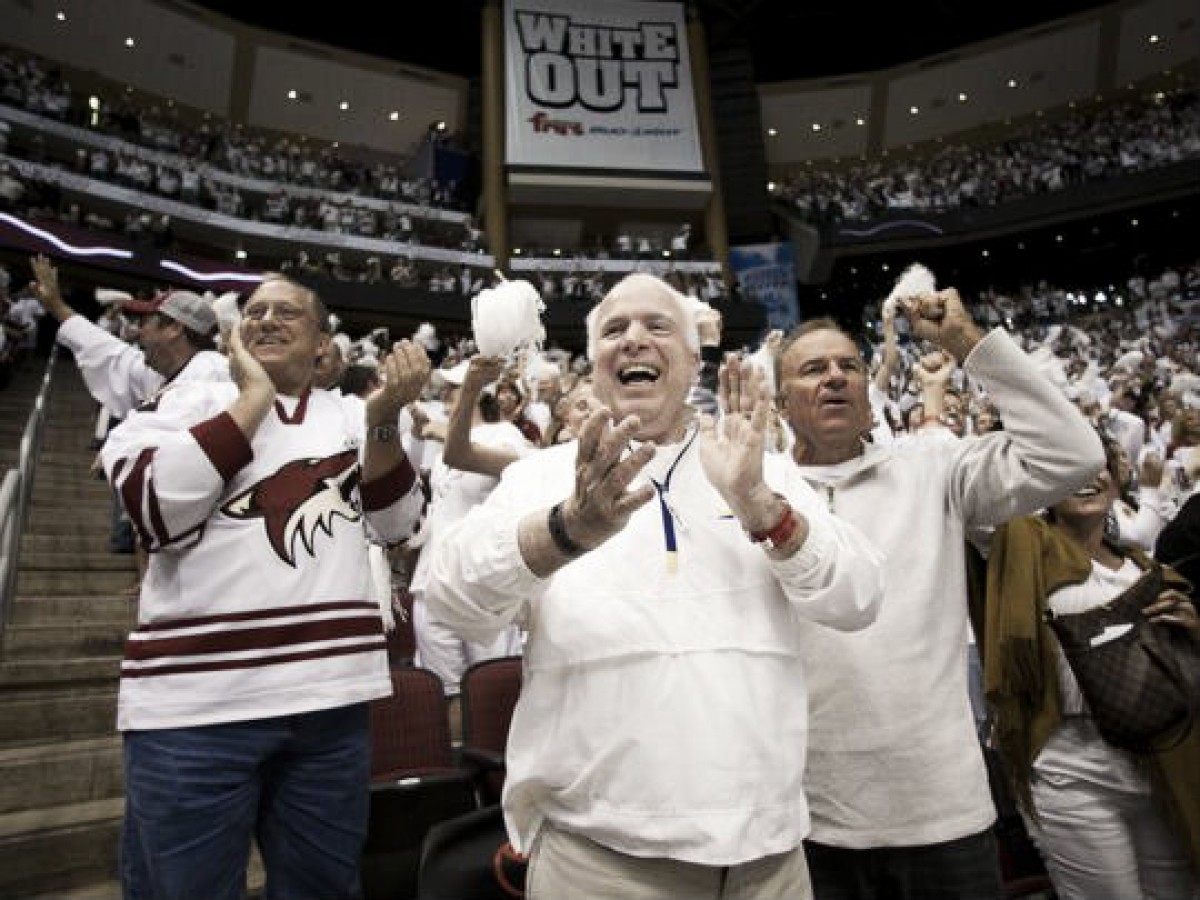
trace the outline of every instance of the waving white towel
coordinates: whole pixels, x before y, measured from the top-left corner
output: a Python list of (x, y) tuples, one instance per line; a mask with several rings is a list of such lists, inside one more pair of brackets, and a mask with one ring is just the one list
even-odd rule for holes
[(546, 307), (539, 293), (527, 280), (504, 281), (496, 287), (483, 290), (472, 298), (472, 324), (474, 340), (480, 353), (487, 356), (505, 357), (521, 348), (539, 348), (547, 336), (540, 316)]
[(936, 282), (933, 273), (920, 263), (911, 263), (897, 280), (891, 292), (884, 302), (884, 314), (894, 314), (896, 303), (900, 300), (935, 292), (936, 288)]

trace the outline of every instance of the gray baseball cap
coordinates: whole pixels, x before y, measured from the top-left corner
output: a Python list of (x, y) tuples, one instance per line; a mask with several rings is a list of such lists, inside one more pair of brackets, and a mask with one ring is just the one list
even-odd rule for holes
[(156, 311), (177, 321), (194, 331), (204, 335), (209, 335), (214, 331), (217, 325), (216, 313), (208, 300), (196, 294), (185, 291), (175, 291), (166, 295), (159, 305)]

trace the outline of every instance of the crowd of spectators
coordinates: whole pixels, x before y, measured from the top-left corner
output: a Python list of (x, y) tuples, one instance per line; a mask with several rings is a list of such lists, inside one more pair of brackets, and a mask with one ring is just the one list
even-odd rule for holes
[[(0, 103), (120, 139), (115, 143), (53, 151), (39, 133), (13, 129), (0, 119), (0, 154), (50, 163), (105, 182), (205, 207), (231, 216), (332, 234), (379, 238), (398, 244), (394, 256), (309, 247), (278, 260), (277, 268), (295, 274), (372, 284), (385, 283), (471, 297), (486, 285), (490, 272), (478, 266), (423, 259), (405, 247), (434, 247), (470, 253), (486, 253), (486, 235), (470, 215), (432, 216), (462, 204), (454, 186), (402, 175), (402, 161), (364, 163), (339, 155), (335, 149), (308, 147), (303, 139), (255, 135), (238, 125), (209, 118), (198, 127), (188, 127), (175, 106), (138, 107), (125, 95), (93, 115), (54, 63), (14, 50), (0, 50)], [(991, 145), (946, 147), (928, 159), (889, 164), (886, 158), (843, 171), (807, 169), (778, 188), (802, 215), (821, 223), (866, 219), (898, 210), (937, 211), (985, 205), (1168, 164), (1200, 155), (1200, 106), (1195, 89), (1092, 108), (1044, 123)], [(598, 237), (591, 248), (546, 252), (547, 265), (537, 266), (538, 248), (525, 248), (526, 266), (518, 274), (534, 283), (546, 301), (596, 302), (624, 273), (604, 265), (613, 259), (667, 278), (679, 289), (707, 303), (728, 299), (730, 290), (717, 271), (691, 271), (675, 263), (704, 257), (685, 223), (670, 234), (614, 234), (609, 241)], [(124, 234), (166, 248), (174, 241), (172, 217), (135, 208), (121, 216), (64, 202), (52, 186), (28, 183), (7, 159), (0, 159), (0, 206)], [(1097, 304), (1091, 291), (1078, 295), (1042, 284), (1025, 287), (1019, 297), (991, 295), (980, 321), (1022, 329)], [(867, 304), (864, 321), (878, 320), (878, 310)]]
[[(460, 209), (467, 203), (455, 183), (443, 184), (424, 177), (402, 177), (400, 161), (367, 164), (341, 157), (333, 148), (310, 148), (294, 138), (253, 136), (241, 127), (209, 118), (194, 129), (182, 123), (176, 107), (137, 107), (124, 95), (92, 119), (58, 69), (38, 58), (0, 50), (0, 101), (26, 112), (86, 128), (117, 140), (70, 147), (50, 143), (37, 130), (26, 130), (14, 138), (10, 124), (0, 119), (0, 153), (74, 172), (92, 179), (231, 216), (288, 228), (387, 241), (398, 246), (394, 257), (309, 248), (279, 261), (278, 269), (344, 281), (384, 283), (469, 296), (479, 290), (487, 269), (421, 258), (411, 250), (420, 246), (473, 254), (486, 253), (486, 236), (474, 218)], [(599, 240), (594, 252), (574, 251), (571, 269), (533, 270), (547, 299), (595, 300), (623, 273), (594, 270), (593, 260), (626, 260), (633, 268), (662, 274), (676, 272), (675, 263), (697, 257), (687, 222), (665, 235), (617, 233), (608, 245)], [(0, 205), (7, 209), (123, 234), (131, 239), (169, 248), (175, 237), (171, 216), (137, 208), (120, 215), (64, 201), (56, 187), (20, 173), (6, 160), (0, 162)], [(708, 273), (675, 273), (708, 300), (724, 297), (725, 286), (714, 270)]]
[[(462, 203), (454, 186), (402, 175), (400, 161), (361, 163), (294, 138), (251, 135), (245, 128), (210, 119), (194, 129), (184, 125), (175, 106), (138, 108), (124, 95), (93, 118), (57, 67), (36, 57), (0, 50), (0, 101), (40, 116), (85, 126), (120, 142), (52, 150), (39, 132), (14, 131), (0, 119), (0, 154), (47, 163), (91, 178), (212, 210), (225, 215), (314, 232), (384, 240), (396, 244), (395, 255), (310, 247), (278, 260), (275, 268), (343, 281), (392, 284), (470, 297), (484, 285), (489, 270), (469, 263), (424, 258), (415, 248), (436, 248), (468, 254), (487, 253), (486, 234), (468, 213), (443, 215)], [(1194, 89), (1075, 112), (989, 145), (946, 147), (928, 159), (889, 163), (885, 158), (842, 171), (810, 168), (785, 181), (778, 190), (804, 218), (825, 225), (907, 212), (925, 213), (988, 205), (1194, 158), (1200, 151), (1200, 106)], [(570, 251), (524, 248), (520, 275), (533, 281), (547, 301), (574, 300), (593, 303), (629, 269), (668, 276), (685, 291), (709, 303), (730, 298), (730, 289), (716, 269), (699, 271), (676, 263), (704, 258), (705, 250), (694, 246), (688, 224), (669, 234), (619, 234)], [(7, 159), (0, 159), (0, 207), (119, 233), (166, 248), (175, 240), (172, 216), (135, 208), (121, 215), (66, 202), (55, 187), (26, 179)], [(1035, 307), (1053, 299), (1034, 293), (1029, 299)], [(606, 263), (614, 260), (629, 264), (617, 271)]]
[(962, 209), (993, 206), (1013, 200), (1141, 172), (1200, 156), (1200, 94), (1193, 88), (1073, 111), (1060, 119), (1044, 119), (1002, 140), (975, 145), (954, 143), (927, 156), (902, 160), (876, 159), (842, 169), (810, 167), (792, 174), (780, 183), (776, 192), (803, 218), (818, 226), (834, 226), (841, 222), (864, 222), (895, 214), (936, 214)]
[[(390, 241), (399, 246), (439, 248), (471, 254), (486, 251), (484, 233), (465, 209), (474, 203), (459, 184), (406, 173), (407, 161), (398, 158), (365, 162), (340, 154), (335, 148), (310, 146), (302, 139), (252, 134), (248, 129), (209, 116), (195, 127), (183, 122), (177, 106), (137, 106), (126, 95), (92, 113), (55, 66), (32, 56), (0, 50), (0, 102), (27, 113), (82, 128), (100, 140), (81, 142), (52, 141), (38, 128), (15, 128), (5, 120), (0, 133), (0, 153), (236, 218), (309, 231)], [(41, 182), (34, 170), (24, 172), (5, 159), (0, 172), (0, 202), (6, 207), (163, 243), (171, 241), (170, 216), (131, 208), (123, 217), (65, 202), (54, 182)], [(367, 278), (365, 262), (356, 261), (355, 280)], [(417, 259), (416, 265), (438, 270)]]
[[(1167, 394), (1174, 394), (1178, 406), (1200, 405), (1197, 327), (1200, 323), (1200, 263), (1167, 270), (1150, 280), (1137, 275), (1109, 295), (1084, 296), (1043, 282), (1027, 286), (1013, 296), (988, 291), (968, 300), (967, 306), (976, 322), (989, 327), (1001, 327), (1017, 335), (1025, 350), (1037, 356), (1057, 383), (1095, 418), (1118, 403), (1146, 421), (1147, 434), (1163, 424), (1159, 407)], [(901, 432), (922, 426), (921, 346), (909, 338), (903, 318), (897, 317), (894, 324), (899, 352), (879, 381), (888, 399), (884, 411), (891, 425)], [(989, 429), (994, 413), (983, 397), (973, 396), (959, 375), (954, 389), (962, 394), (964, 406), (949, 413), (949, 426), (960, 434)], [(882, 305), (874, 302), (864, 310), (863, 331), (874, 352), (877, 370), (884, 366), (885, 332)], [(978, 426), (981, 414), (989, 424)]]
[(15, 370), (26, 363), (37, 347), (39, 323), (42, 315), (41, 306), (32, 295), (13, 286), (11, 273), (0, 265), (0, 390), (8, 385)]
[(12, 50), (0, 50), (0, 100), (10, 106), (118, 138), (142, 149), (178, 156), (193, 170), (192, 174), (176, 173), (189, 187), (198, 181), (206, 167), (250, 179), (447, 210), (466, 210), (474, 199), (461, 193), (462, 185), (404, 173), (407, 159), (358, 160), (329, 146), (311, 146), (302, 138), (255, 133), (237, 124), (209, 115), (198, 123), (186, 122), (178, 106), (142, 105), (122, 94), (93, 112), (53, 62)]

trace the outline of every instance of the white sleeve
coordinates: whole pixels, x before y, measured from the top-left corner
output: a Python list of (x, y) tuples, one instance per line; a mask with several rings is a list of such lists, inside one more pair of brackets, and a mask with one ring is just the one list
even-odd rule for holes
[(483, 503), (474, 506), (466, 516), (455, 522), (446, 523), (445, 534), (422, 552), (430, 553), (428, 575), (424, 598), (431, 615), (466, 640), (487, 644), (512, 623), (524, 623), (530, 605), (548, 590), (550, 579), (540, 578), (529, 569), (519, 548), (518, 537), (519, 522), (529, 509), (528, 491), (521, 477), (536, 477), (538, 470), (520, 461), (506, 468), (497, 486)]
[[(366, 523), (369, 537), (383, 544), (391, 544), (409, 540), (421, 528), (427, 505), (418, 464), (401, 436), (402, 457), (397, 466), (379, 478), (360, 486)], [(365, 461), (366, 441), (366, 406), (361, 397), (339, 394), (345, 418), (345, 429), (360, 443), (360, 465)], [(409, 417), (405, 434), (411, 434), (411, 419)]]
[(1118, 530), (1118, 542), (1125, 546), (1135, 546), (1149, 553), (1153, 553), (1158, 536), (1174, 515), (1174, 504), (1169, 496), (1159, 489), (1144, 487), (1138, 490), (1138, 508), (1136, 513), (1126, 509), (1123, 504), (1117, 504), (1116, 511)]
[(56, 341), (71, 351), (89, 392), (100, 403), (107, 407), (115, 417), (123, 419), (131, 410), (153, 396), (164, 383), (164, 378), (148, 366), (141, 350), (109, 333), (80, 315), (73, 315), (59, 326)]
[(969, 354), (964, 364), (971, 376), (979, 380), (1004, 422), (1003, 430), (960, 440), (950, 474), (950, 502), (958, 508), (967, 527), (998, 524), (1014, 516), (1028, 514), (1051, 505), (1089, 482), (1104, 465), (1105, 459), (1100, 439), (1093, 426), (1002, 329), (993, 329)]
[(224, 408), (213, 402), (213, 395), (197, 390), (184, 390), (182, 385), (163, 391), (153, 406), (133, 410), (109, 435), (100, 453), (107, 477), (121, 497), (122, 503), (149, 550), (189, 545), (218, 503), (227, 478), (216, 466), (212, 452), (200, 443), (192, 428), (205, 421), (208, 440), (220, 443), (224, 450), (215, 457), (229, 459), (231, 469), (245, 464), (252, 456), (248, 441), (229, 417), (220, 418)]

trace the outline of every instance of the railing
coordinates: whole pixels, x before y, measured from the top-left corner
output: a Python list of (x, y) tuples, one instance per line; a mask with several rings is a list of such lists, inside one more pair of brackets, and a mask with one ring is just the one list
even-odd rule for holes
[(42, 441), (54, 367), (58, 352), (56, 345), (51, 350), (41, 386), (21, 439), (16, 469), (6, 472), (0, 489), (0, 636), (4, 633), (10, 608), (15, 595), (20, 540), (26, 523), (35, 472)]
[(178, 223), (184, 222), (274, 244), (280, 256), (286, 256), (300, 243), (319, 250), (336, 249), (391, 256), (403, 256), (424, 261), (463, 265), (490, 270), (495, 264), (493, 255), (396, 240), (325, 231), (318, 228), (276, 224), (233, 216), (181, 201), (96, 179), (53, 165), (40, 163), (0, 153), (0, 160), (8, 163), (20, 178), (52, 186), (65, 193), (120, 206), (169, 216)]

